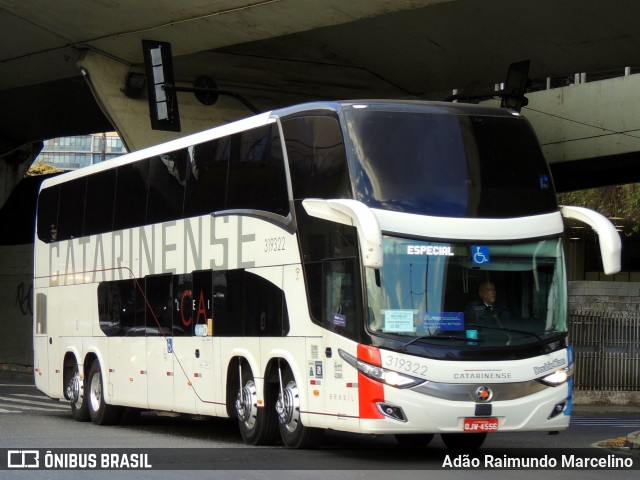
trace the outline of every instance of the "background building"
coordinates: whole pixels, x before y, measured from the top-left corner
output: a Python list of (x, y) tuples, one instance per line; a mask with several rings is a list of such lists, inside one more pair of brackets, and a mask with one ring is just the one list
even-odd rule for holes
[(36, 161), (44, 163), (65, 170), (81, 168), (113, 158), (128, 153), (119, 135), (115, 132), (86, 135), (56, 138), (44, 141), (44, 146)]

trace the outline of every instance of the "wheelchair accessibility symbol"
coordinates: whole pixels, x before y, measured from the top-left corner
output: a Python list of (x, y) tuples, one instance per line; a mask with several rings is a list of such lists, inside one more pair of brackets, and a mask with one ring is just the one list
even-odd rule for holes
[(483, 246), (478, 246), (472, 245), (472, 257), (473, 263), (478, 264), (489, 264), (490, 260), (489, 247)]

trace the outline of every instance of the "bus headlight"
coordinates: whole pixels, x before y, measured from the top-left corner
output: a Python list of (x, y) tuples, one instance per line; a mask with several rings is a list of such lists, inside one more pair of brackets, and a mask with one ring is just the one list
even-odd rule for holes
[(409, 388), (425, 382), (425, 380), (383, 368), (383, 367), (370, 364), (351, 355), (341, 349), (338, 349), (339, 356), (364, 375), (372, 379), (397, 388)]
[(558, 370), (544, 377), (539, 378), (538, 381), (550, 386), (557, 386), (562, 384), (568, 381), (573, 375), (573, 364), (571, 366)]

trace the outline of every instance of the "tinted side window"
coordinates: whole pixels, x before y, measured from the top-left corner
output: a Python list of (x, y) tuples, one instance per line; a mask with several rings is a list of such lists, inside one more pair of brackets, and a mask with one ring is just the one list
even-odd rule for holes
[(117, 168), (116, 193), (113, 230), (119, 230), (144, 225), (145, 221), (149, 168), (149, 159), (131, 164), (125, 165)]
[(313, 116), (286, 120), (282, 123), (290, 170), (294, 199), (315, 198), (352, 198), (345, 148), (339, 123), (336, 118), (325, 116)]
[(186, 181), (186, 169), (189, 161), (187, 148), (152, 158), (150, 162), (149, 179), (149, 190), (147, 204), (146, 223), (150, 224), (163, 222), (182, 218), (184, 197), (184, 188)]
[(235, 155), (233, 140), (229, 168), (227, 190), (227, 209), (250, 209), (267, 211), (285, 216), (289, 213), (287, 187), (282, 152), (278, 138), (277, 128), (273, 125), (246, 131), (236, 136), (239, 143), (239, 149)]
[(146, 307), (146, 332), (147, 336), (162, 335), (171, 335), (172, 331), (172, 275), (158, 275), (146, 277), (145, 281)]
[(84, 229), (84, 235), (92, 235), (107, 232), (112, 229), (114, 205), (116, 181), (116, 171), (112, 169), (88, 177)]
[[(193, 283), (192, 298), (194, 307), (193, 310), (192, 321), (193, 325), (206, 324), (208, 319), (213, 318), (213, 272), (210, 270), (193, 272)], [(214, 326), (214, 335), (216, 335)]]
[(83, 236), (83, 227), (86, 187), (86, 178), (81, 178), (61, 185), (59, 204), (58, 227), (58, 240), (66, 240)]
[(98, 302), (100, 326), (103, 332), (109, 336), (144, 336), (144, 299), (139, 293), (135, 280), (120, 280), (122, 281), (102, 282), (98, 288)]
[(242, 276), (238, 274), (241, 271), (217, 271), (213, 273), (213, 291), (214, 303), (213, 307), (214, 331), (214, 336), (239, 336), (243, 335), (242, 309), (242, 297), (243, 293), (242, 284)]
[(278, 287), (267, 280), (255, 274), (244, 271), (244, 292), (245, 298), (243, 316), (244, 321), (245, 335), (254, 336), (284, 336), (288, 331), (288, 320), (285, 296), (283, 291)]
[(58, 208), (59, 194), (60, 190), (58, 186), (54, 186), (43, 190), (39, 196), (37, 214), (38, 219), (37, 230), (38, 238), (42, 241), (47, 243), (57, 240)]
[[(213, 319), (213, 336), (285, 336), (290, 329), (285, 296), (281, 289), (258, 275), (242, 270), (220, 271), (205, 270), (182, 275), (153, 275), (141, 280), (125, 280), (100, 283), (98, 287), (98, 299), (100, 326), (105, 334), (111, 336), (191, 336), (195, 334), (195, 324), (207, 324), (207, 319)], [(143, 285), (144, 289), (138, 288), (138, 281)]]
[(296, 202), (296, 217), (300, 234), (299, 238), (305, 276), (310, 313), (313, 321), (323, 327), (357, 341), (360, 341), (363, 310), (359, 266), (359, 254), (356, 228), (307, 216), (300, 202)]
[(177, 275), (173, 277), (173, 302), (174, 318), (172, 332), (173, 336), (191, 336), (193, 333), (193, 315), (194, 311), (193, 304), (193, 281), (191, 273), (183, 275)]
[(217, 211), (224, 210), (226, 201), (226, 191), (227, 173), (231, 142), (228, 137), (195, 145), (191, 150), (191, 154), (187, 177), (185, 200), (184, 216), (189, 217), (206, 214)]
[(241, 270), (233, 270), (224, 272), (214, 272), (213, 280), (214, 302), (214, 336), (285, 336), (289, 329), (289, 323), (284, 292), (274, 284), (255, 274)]

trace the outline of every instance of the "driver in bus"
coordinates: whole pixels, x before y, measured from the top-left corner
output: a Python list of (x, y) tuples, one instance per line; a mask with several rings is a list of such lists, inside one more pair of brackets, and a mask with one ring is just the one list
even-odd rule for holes
[(469, 303), (465, 311), (465, 319), (468, 324), (475, 324), (493, 327), (503, 327), (504, 322), (510, 320), (510, 313), (507, 308), (496, 303), (496, 288), (494, 283), (489, 280), (485, 280), (479, 284), (478, 294), (480, 298)]

